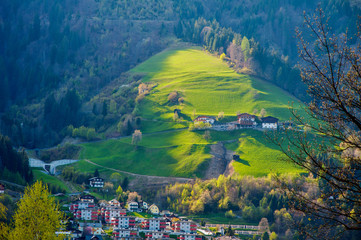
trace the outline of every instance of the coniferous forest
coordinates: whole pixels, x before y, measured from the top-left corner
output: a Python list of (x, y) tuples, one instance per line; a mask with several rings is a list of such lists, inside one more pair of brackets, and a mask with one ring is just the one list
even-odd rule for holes
[[(320, 4), (330, 18), (329, 22), (336, 33), (341, 33), (346, 27), (352, 36), (357, 30), (355, 23), (360, 10), (357, 6), (357, 1), (278, 1), (269, 2), (261, 1), (162, 1), (57, 1), (49, 3), (45, 1), (11, 1), (6, 0), (1, 3), (0, 50), (1, 92), (0, 97), (1, 125), (2, 133), (10, 137), (15, 144), (30, 147), (49, 146), (59, 143), (65, 137), (71, 135), (70, 131), (66, 131), (67, 126), (94, 128), (96, 132), (106, 132), (110, 125), (118, 124), (119, 116), (125, 126), (130, 121), (130, 128), (136, 128), (135, 100), (136, 94), (132, 88), (141, 77), (125, 75), (126, 71), (172, 44), (176, 38), (199, 45), (212, 52), (226, 55), (236, 67), (273, 83), (299, 98), (307, 101), (306, 87), (302, 85), (296, 65), (298, 63), (297, 42), (295, 28), (303, 23), (303, 10), (311, 12)], [(100, 96), (96, 101), (93, 96), (113, 81), (129, 86), (122, 89), (121, 98), (111, 99)], [(124, 129), (118, 132), (122, 134), (130, 132)], [(117, 111), (109, 108), (116, 105)], [(102, 110), (108, 107), (108, 111)]]

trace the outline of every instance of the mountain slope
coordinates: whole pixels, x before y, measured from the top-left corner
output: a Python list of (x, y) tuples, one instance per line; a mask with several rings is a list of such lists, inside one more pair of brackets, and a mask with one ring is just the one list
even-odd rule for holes
[[(139, 106), (140, 114), (143, 118), (171, 121), (173, 118), (173, 113), (175, 108), (181, 109), (184, 118), (190, 120), (194, 117), (193, 114), (198, 115), (210, 115), (217, 116), (219, 112), (224, 112), (224, 116), (231, 116), (235, 117), (237, 112), (246, 112), (250, 113), (257, 112), (264, 108), (268, 114), (283, 120), (289, 119), (290, 113), (288, 109), (291, 102), (298, 103), (298, 100), (284, 91), (274, 85), (251, 76), (237, 73), (224, 62), (220, 59), (198, 48), (177, 48), (179, 49), (167, 50), (155, 56), (130, 71), (133, 73), (138, 73), (146, 74), (142, 81), (146, 83), (150, 82), (158, 85), (142, 101)], [(173, 92), (177, 92), (179, 97), (183, 97), (184, 103), (177, 102), (173, 103), (168, 100), (169, 95)]]
[[(153, 57), (130, 71), (130, 74), (144, 74), (143, 82), (152, 88), (142, 100), (138, 100), (137, 111), (142, 120), (140, 128), (144, 135), (138, 146), (134, 146), (130, 137), (83, 144), (82, 159), (88, 159), (97, 164), (130, 172), (160, 176), (203, 177), (211, 162), (210, 145), (221, 141), (226, 143), (226, 147), (240, 154), (241, 160), (231, 163), (235, 172), (244, 175), (264, 176), (272, 172), (288, 173), (300, 171), (295, 166), (280, 161), (282, 154), (276, 147), (266, 140), (262, 132), (255, 130), (241, 130), (225, 132), (211, 131), (210, 138), (204, 138), (204, 131), (176, 130), (190, 124), (192, 120), (193, 110), (196, 109), (196, 114), (204, 114), (217, 116), (219, 111), (224, 111), (225, 120), (232, 121), (236, 120), (236, 111), (251, 112), (265, 108), (269, 114), (284, 120), (289, 118), (288, 102), (294, 101), (298, 104), (297, 99), (271, 84), (250, 76), (237, 73), (224, 62), (218, 58), (198, 48), (178, 48), (167, 50)], [(183, 103), (170, 103), (167, 96), (174, 91), (178, 91), (178, 96), (185, 98)], [(173, 120), (175, 108), (181, 109), (184, 120), (177, 121)], [(79, 163), (83, 168), (87, 163), (83, 161)]]

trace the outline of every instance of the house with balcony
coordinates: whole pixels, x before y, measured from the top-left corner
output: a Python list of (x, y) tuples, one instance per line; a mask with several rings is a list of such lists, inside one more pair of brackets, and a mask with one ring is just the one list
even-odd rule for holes
[(156, 231), (152, 231), (154, 232), (147, 232), (145, 233), (145, 237), (148, 239), (168, 239), (170, 238), (169, 233), (162, 232)]
[(132, 201), (134, 202), (128, 202), (127, 205), (127, 210), (131, 212), (137, 212), (139, 208), (139, 206), (138, 202)]
[(100, 216), (99, 213), (100, 213), (100, 209), (96, 207), (91, 207), (84, 209), (79, 209), (74, 212), (74, 217), (77, 219), (85, 220), (90, 221), (98, 221)]
[(268, 116), (269, 117), (265, 117), (261, 119), (262, 121), (262, 128), (265, 129), (277, 129), (278, 125), (278, 123), (279, 119), (274, 117)]
[(120, 202), (115, 199), (110, 200), (108, 203), (110, 206), (120, 207), (121, 206)]
[(180, 240), (202, 240), (202, 237), (198, 235), (194, 234), (182, 234), (178, 236), (177, 239)]
[(193, 121), (196, 122), (200, 122), (214, 124), (215, 120), (215, 118), (210, 116), (206, 116), (202, 115), (203, 116), (199, 116)]
[(126, 215), (126, 210), (121, 208), (122, 207), (108, 206), (110, 205), (103, 207), (101, 210), (103, 218), (106, 221), (104, 222), (110, 223), (110, 219), (120, 217)]
[(80, 202), (87, 202), (94, 203), (95, 201), (95, 197), (91, 195), (87, 194), (88, 195), (84, 195), (79, 198)]
[(172, 223), (172, 228), (174, 232), (194, 233), (198, 232), (197, 231), (197, 224), (192, 221), (188, 221), (182, 220), (180, 221), (176, 221)]
[(257, 116), (246, 113), (242, 113), (237, 115), (237, 119), (238, 125), (242, 128), (252, 128), (257, 126), (257, 120), (256, 122)]
[(142, 221), (142, 225), (143, 229), (147, 230), (156, 231), (164, 231), (164, 230), (166, 227), (166, 219), (164, 218), (152, 218), (148, 219), (145, 219)]
[(104, 179), (99, 177), (92, 177), (94, 178), (90, 178), (89, 181), (89, 185), (90, 187), (99, 188), (103, 188), (104, 186)]
[(123, 229), (117, 229), (117, 228), (113, 230), (113, 239), (116, 240), (120, 240), (137, 239), (141, 239), (138, 234), (138, 232), (137, 230)]
[(95, 207), (95, 206), (94, 202), (82, 201), (78, 201), (71, 203), (69, 209), (72, 213), (73, 212), (79, 209), (84, 209), (91, 208)]
[(130, 216), (121, 216), (119, 217), (111, 218), (111, 225), (114, 227), (112, 228), (127, 229), (136, 229), (135, 218), (136, 217)]

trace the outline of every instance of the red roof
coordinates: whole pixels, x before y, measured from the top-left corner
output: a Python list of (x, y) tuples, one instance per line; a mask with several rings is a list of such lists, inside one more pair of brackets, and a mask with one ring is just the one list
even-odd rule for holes
[(243, 114), (239, 114), (237, 115), (238, 119), (242, 117), (245, 118), (249, 118), (249, 119), (253, 118), (257, 118), (255, 117), (257, 116), (246, 113), (241, 113)]
[(213, 119), (214, 121), (214, 118), (210, 116), (200, 115), (202, 116), (198, 116), (195, 120), (196, 121), (205, 121), (207, 119)]

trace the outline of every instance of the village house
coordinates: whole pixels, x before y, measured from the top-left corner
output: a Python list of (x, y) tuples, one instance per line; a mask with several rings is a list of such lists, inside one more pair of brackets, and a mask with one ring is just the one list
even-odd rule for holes
[(91, 208), (95, 207), (95, 204), (92, 202), (76, 201), (77, 202), (74, 202), (70, 205), (69, 210), (72, 212), (76, 212), (74, 211), (84, 209)]
[(159, 211), (160, 212), (158, 207), (154, 204), (152, 204), (148, 209), (149, 212), (154, 215), (159, 215)]
[(199, 116), (193, 121), (196, 122), (200, 122), (214, 124), (215, 120), (215, 118), (210, 116), (206, 116), (202, 115), (203, 116)]
[(138, 231), (134, 230), (126, 229), (114, 229), (113, 232), (114, 238), (112, 239), (116, 240), (125, 239), (123, 240), (132, 239), (141, 239), (138, 236)]
[(0, 194), (4, 194), (5, 190), (5, 186), (2, 184), (0, 184)]
[(278, 119), (274, 117), (268, 116), (269, 117), (265, 117), (261, 119), (262, 121), (262, 128), (267, 129), (277, 129), (279, 119), (278, 121)]
[(243, 128), (251, 128), (257, 126), (257, 122), (256, 121), (257, 117), (254, 115), (253, 115), (246, 113), (241, 113), (243, 114), (238, 114), (237, 117), (238, 124)]
[(89, 183), (90, 187), (99, 188), (103, 188), (104, 186), (104, 179), (99, 177), (94, 177), (89, 179)]
[(112, 228), (127, 229), (135, 229), (135, 217), (131, 216), (119, 216), (121, 217), (116, 217), (111, 219), (111, 225), (114, 227)]
[(286, 122), (280, 122), (279, 121), (278, 126), (284, 129), (292, 129), (294, 126), (293, 122), (289, 121), (284, 121)]
[(99, 222), (91, 222), (93, 223), (85, 222), (79, 222), (79, 227), (77, 228), (81, 231), (84, 231), (86, 227), (87, 229), (88, 227), (96, 229), (102, 228), (102, 224), (99, 220)]
[(109, 202), (105, 200), (99, 200), (98, 204), (100, 207), (104, 207), (109, 205)]
[(194, 233), (196, 233), (197, 229), (197, 226), (195, 222), (182, 220), (180, 221), (176, 221), (172, 223), (172, 227), (174, 232)]
[(168, 210), (162, 210), (160, 213), (161, 216), (168, 217), (174, 214)]
[(202, 240), (202, 237), (198, 235), (192, 234), (181, 234), (183, 235), (179, 235), (177, 238), (177, 239), (182, 240)]
[(112, 206), (108, 205), (109, 206), (102, 207), (101, 212), (104, 219), (106, 223), (109, 223), (112, 218), (120, 217), (126, 215), (126, 210), (121, 208), (121, 207)]
[(142, 222), (143, 229), (155, 231), (163, 231), (166, 227), (166, 222), (165, 218), (152, 218), (150, 219), (144, 219)]
[(96, 207), (90, 207), (92, 208), (80, 209), (76, 210), (74, 213), (74, 217), (78, 219), (90, 221), (90, 220), (95, 221), (99, 220), (99, 213), (100, 209)]
[(112, 206), (120, 207), (120, 202), (115, 199), (110, 200), (108, 203), (111, 207)]
[(217, 237), (216, 240), (239, 240), (241, 239), (234, 236), (219, 236), (221, 237)]
[(95, 199), (95, 197), (91, 195), (85, 195), (83, 196), (82, 196), (78, 199), (82, 202), (87, 202), (94, 203)]
[(80, 238), (83, 234), (83, 232), (79, 230), (66, 231), (62, 230), (64, 231), (59, 231), (55, 232), (56, 237), (57, 236), (61, 235), (64, 239), (76, 239)]
[(164, 232), (159, 232), (155, 231), (153, 232), (146, 232), (145, 237), (148, 239), (166, 239), (166, 238), (168, 239), (169, 238), (169, 234)]
[(138, 206), (139, 204), (139, 208), (141, 208), (145, 210), (149, 209), (148, 208), (148, 206), (147, 202), (143, 201), (139, 201)]
[(139, 206), (138, 202), (132, 201), (134, 202), (128, 202), (127, 205), (127, 210), (131, 212), (137, 212), (139, 208)]

